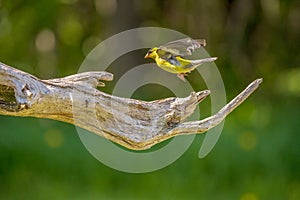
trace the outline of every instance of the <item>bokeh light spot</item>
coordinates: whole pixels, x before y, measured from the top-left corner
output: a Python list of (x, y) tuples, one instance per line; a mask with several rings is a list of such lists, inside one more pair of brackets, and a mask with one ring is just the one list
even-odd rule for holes
[(61, 146), (62, 146), (64, 140), (63, 135), (61, 131), (57, 129), (51, 129), (47, 131), (46, 130), (44, 137), (45, 141), (47, 144), (49, 146), (53, 148), (57, 148)]
[(243, 194), (240, 198), (240, 200), (259, 200), (259, 199), (256, 194), (252, 193), (247, 193)]
[(111, 16), (116, 12), (117, 6), (117, 1), (115, 0), (95, 0), (95, 5), (97, 13), (103, 16)]
[(238, 143), (241, 148), (245, 150), (251, 150), (256, 147), (257, 142), (257, 138), (252, 132), (248, 131), (246, 132), (245, 132), (240, 135), (238, 139)]
[(54, 33), (50, 30), (49, 29), (45, 29), (41, 31), (37, 34), (35, 41), (35, 44), (38, 51), (43, 52), (47, 52), (51, 51), (55, 48), (56, 40), (55, 42), (55, 37)]
[(60, 38), (65, 44), (75, 46), (79, 44), (83, 34), (83, 28), (81, 23), (75, 18), (77, 17), (67, 17), (66, 19), (61, 22), (59, 29), (59, 34)]
[(276, 82), (276, 88), (280, 93), (285, 94), (299, 96), (300, 94), (300, 67), (296, 68), (295, 68), (287, 70), (281, 73), (280, 74), (277, 81)]
[(270, 19), (276, 19), (280, 14), (280, 1), (278, 0), (261, 0), (261, 2), (262, 8), (264, 12), (266, 17), (268, 17)]

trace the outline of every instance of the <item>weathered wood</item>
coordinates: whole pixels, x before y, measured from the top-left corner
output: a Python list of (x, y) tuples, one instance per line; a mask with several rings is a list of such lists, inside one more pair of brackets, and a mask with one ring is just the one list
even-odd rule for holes
[(254, 81), (242, 92), (218, 112), (210, 117), (199, 121), (183, 122), (186, 118), (192, 114), (197, 106), (204, 98), (210, 94), (208, 90), (197, 92), (192, 92), (187, 98), (169, 98), (148, 102), (144, 101), (113, 96), (102, 92), (96, 89), (97, 86), (105, 87), (104, 83), (98, 81), (112, 81), (113, 75), (107, 72), (87, 72), (73, 75), (62, 78), (47, 80), (41, 80), (29, 74), (24, 72), (0, 63), (0, 115), (23, 116), (28, 116), (40, 118), (47, 118), (70, 123), (90, 131), (113, 141), (130, 149), (139, 150), (146, 149), (160, 142), (177, 135), (201, 133), (205, 132), (218, 124), (232, 111), (238, 106), (253, 92), (254, 92), (262, 81), (262, 79), (258, 79)]

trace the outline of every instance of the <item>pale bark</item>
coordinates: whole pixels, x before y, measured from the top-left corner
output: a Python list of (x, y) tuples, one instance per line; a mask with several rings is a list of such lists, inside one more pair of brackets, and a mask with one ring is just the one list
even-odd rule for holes
[(0, 63), (0, 114), (14, 116), (28, 116), (40, 118), (47, 118), (70, 123), (104, 137), (130, 149), (139, 150), (146, 149), (158, 143), (174, 136), (179, 135), (203, 133), (219, 124), (223, 119), (246, 99), (253, 92), (257, 89), (262, 80), (261, 78), (254, 81), (243, 91), (214, 115), (202, 120), (184, 122), (184, 120), (192, 114), (197, 106), (204, 98), (210, 94), (208, 90), (197, 92), (192, 92), (187, 98), (168, 98), (149, 102), (138, 100), (118, 97), (107, 94), (98, 90), (96, 86), (104, 86), (104, 83), (98, 81), (112, 81), (113, 75), (107, 72), (87, 72), (73, 75), (62, 78), (47, 80), (41, 80), (29, 74)]

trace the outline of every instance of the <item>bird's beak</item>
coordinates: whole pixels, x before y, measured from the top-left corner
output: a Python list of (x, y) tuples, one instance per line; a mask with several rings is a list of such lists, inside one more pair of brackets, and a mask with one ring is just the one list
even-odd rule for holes
[(146, 58), (150, 58), (149, 54), (148, 53), (143, 57)]

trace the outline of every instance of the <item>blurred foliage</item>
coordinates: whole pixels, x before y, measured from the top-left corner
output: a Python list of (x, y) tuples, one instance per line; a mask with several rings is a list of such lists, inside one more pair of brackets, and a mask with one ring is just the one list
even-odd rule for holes
[[(299, 172), (300, 160), (299, 136), (300, 96), (300, 22), (300, 2), (296, 0), (256, 0), (252, 1), (234, 0), (221, 1), (193, 0), (154, 0), (150, 1), (128, 0), (124, 1), (110, 0), (0, 0), (0, 61), (45, 79), (64, 76), (76, 73), (86, 55), (101, 41), (121, 31), (137, 27), (150, 26), (164, 27), (176, 30), (195, 38), (205, 38), (208, 43), (207, 49), (210, 54), (218, 57), (217, 64), (222, 75), (229, 100), (255, 78), (264, 77), (264, 83), (255, 94), (227, 118), (223, 134), (215, 148), (206, 158), (199, 160), (197, 155), (203, 136), (197, 136), (191, 148), (177, 161), (164, 169), (146, 174), (127, 174), (113, 170), (96, 161), (85, 149), (72, 126), (54, 121), (26, 118), (16, 118), (0, 116), (0, 199), (184, 199), (236, 199), (247, 200), (270, 199), (300, 199), (300, 176)], [(148, 100), (166, 96), (167, 89), (151, 87), (139, 88), (134, 97)], [(111, 69), (117, 78), (132, 66), (128, 63), (118, 69)], [(107, 93), (113, 86), (114, 82), (108, 84)], [(192, 73), (188, 80), (195, 81)], [(137, 55), (143, 56), (144, 51)], [(144, 62), (141, 57), (138, 62)]]

